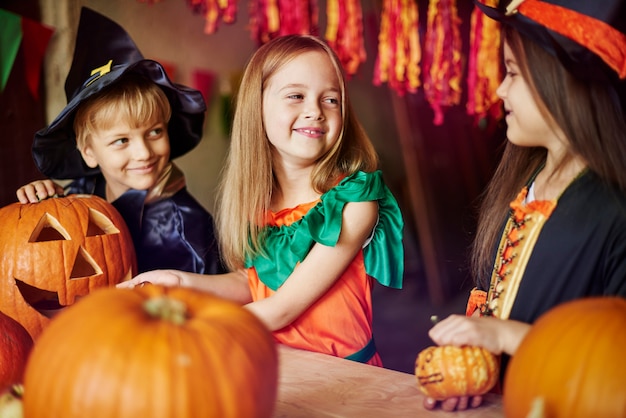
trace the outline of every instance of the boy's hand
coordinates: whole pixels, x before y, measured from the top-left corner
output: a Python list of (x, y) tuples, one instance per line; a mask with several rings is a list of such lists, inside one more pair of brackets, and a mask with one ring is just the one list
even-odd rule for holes
[(52, 197), (56, 195), (63, 195), (64, 192), (62, 186), (55, 184), (51, 179), (46, 179), (44, 180), (37, 180), (21, 187), (17, 190), (16, 195), (20, 203), (36, 203), (49, 197)]

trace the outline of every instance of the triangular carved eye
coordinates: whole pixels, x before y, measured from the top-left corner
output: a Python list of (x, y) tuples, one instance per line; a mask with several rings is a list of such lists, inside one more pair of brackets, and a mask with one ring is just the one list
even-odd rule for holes
[(63, 228), (58, 220), (48, 213), (45, 213), (42, 217), (33, 231), (28, 242), (41, 242), (46, 241), (67, 240), (71, 239), (67, 231)]
[(86, 236), (94, 236), (112, 234), (119, 234), (119, 230), (107, 216), (100, 212), (89, 207), (89, 221)]
[(75, 279), (89, 277), (100, 274), (102, 274), (102, 270), (100, 268), (87, 251), (80, 247), (76, 257), (72, 271), (70, 275), (70, 279)]

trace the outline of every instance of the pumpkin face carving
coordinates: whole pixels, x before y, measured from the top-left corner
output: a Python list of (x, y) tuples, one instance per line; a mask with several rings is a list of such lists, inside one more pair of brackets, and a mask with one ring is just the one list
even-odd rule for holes
[(136, 260), (132, 240), (121, 215), (108, 203), (99, 197), (87, 195), (71, 195), (67, 197), (46, 199), (38, 203), (24, 204), (16, 203), (0, 208), (0, 310), (21, 323), (35, 339), (47, 324), (51, 316), (59, 310), (74, 303), (77, 298), (87, 295), (92, 289), (111, 286), (128, 279), (136, 273)]

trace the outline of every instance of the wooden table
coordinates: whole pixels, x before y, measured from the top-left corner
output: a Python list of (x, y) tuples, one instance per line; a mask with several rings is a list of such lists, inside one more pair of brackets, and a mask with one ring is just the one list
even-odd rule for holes
[(295, 349), (279, 345), (280, 364), (278, 397), (274, 417), (279, 418), (353, 417), (358, 418), (421, 417), (474, 418), (504, 418), (500, 396), (487, 394), (483, 407), (450, 413), (440, 410), (430, 411), (422, 408), (424, 395), (420, 392), (414, 375), (381, 368), (322, 354)]

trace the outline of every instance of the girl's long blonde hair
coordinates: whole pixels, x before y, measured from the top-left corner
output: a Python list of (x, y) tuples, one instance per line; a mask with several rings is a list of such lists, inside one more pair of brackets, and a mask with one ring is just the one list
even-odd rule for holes
[[(578, 79), (565, 69), (558, 59), (547, 52), (540, 46), (507, 26), (502, 32), (520, 67), (521, 74), (530, 86), (533, 96), (543, 112), (548, 112), (548, 117), (562, 129), (569, 143), (569, 152), (565, 159), (580, 156), (587, 164), (588, 168), (603, 180), (626, 192), (626, 125), (622, 108), (613, 85), (605, 81), (592, 81)], [(503, 222), (509, 210), (509, 205), (530, 178), (544, 164), (547, 153), (546, 149), (539, 147), (521, 147), (507, 142), (500, 162), (485, 192), (480, 206), (477, 233), (472, 246), (471, 261), (475, 281), (486, 289), (489, 283), (494, 260), (495, 249), (498, 244)]]
[(302, 53), (317, 50), (328, 55), (334, 67), (341, 85), (343, 127), (337, 142), (317, 163), (312, 175), (311, 184), (321, 194), (333, 187), (339, 178), (359, 170), (372, 171), (377, 168), (378, 158), (370, 139), (355, 116), (346, 91), (346, 81), (341, 64), (335, 53), (324, 41), (310, 35), (287, 35), (270, 41), (255, 52), (247, 64), (237, 95), (230, 147), (217, 194), (216, 222), (221, 253), (225, 264), (232, 270), (243, 267), (246, 256), (262, 253), (262, 237), (260, 232), (266, 212), (269, 208), (273, 191), (276, 186), (274, 178), (270, 145), (263, 126), (262, 104), (263, 92), (270, 77), (284, 65)]

